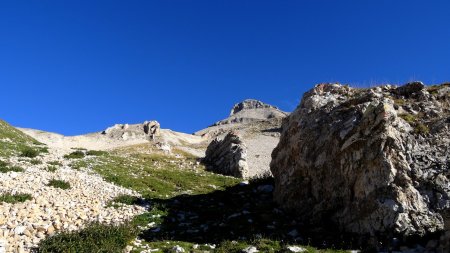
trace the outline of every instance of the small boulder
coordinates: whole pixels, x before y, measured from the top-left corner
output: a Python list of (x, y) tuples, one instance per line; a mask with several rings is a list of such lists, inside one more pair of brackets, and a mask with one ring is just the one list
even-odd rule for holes
[(173, 247), (171, 251), (171, 252), (176, 253), (184, 253), (185, 251), (185, 249), (178, 245), (177, 245)]
[(244, 249), (243, 250), (242, 252), (245, 253), (255, 253), (260, 251), (254, 246), (250, 246)]
[(408, 97), (414, 93), (418, 92), (423, 90), (425, 86), (422, 82), (418, 81), (414, 81), (416, 82), (411, 82), (397, 88), (395, 91), (396, 94)]
[(305, 252), (306, 250), (307, 249), (297, 246), (287, 246), (287, 248), (290, 252), (294, 252), (296, 253), (301, 252)]

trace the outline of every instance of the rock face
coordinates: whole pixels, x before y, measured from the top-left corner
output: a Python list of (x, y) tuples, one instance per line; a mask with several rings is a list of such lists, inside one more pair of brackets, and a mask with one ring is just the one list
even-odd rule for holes
[(211, 142), (206, 151), (206, 155), (203, 161), (207, 166), (207, 169), (214, 172), (226, 175), (242, 178), (247, 178), (248, 176), (247, 152), (247, 148), (241, 139), (239, 135), (231, 131), (224, 139), (217, 138)]
[(274, 199), (286, 209), (296, 212), (303, 221), (312, 225), (334, 224), (345, 232), (374, 235), (391, 233), (405, 235), (421, 235), (450, 228), (450, 95), (447, 84), (425, 88), (421, 82), (414, 82), (398, 88), (388, 85), (367, 89), (357, 89), (335, 84), (321, 84), (305, 94), (299, 107), (283, 121), (281, 140), (272, 154), (271, 170), (275, 178)]
[(231, 111), (230, 116), (234, 115), (244, 110), (261, 109), (272, 109), (279, 110), (277, 107), (270, 105), (254, 99), (247, 99), (235, 105), (234, 105)]
[(144, 131), (144, 133), (150, 137), (150, 139), (154, 139), (155, 137), (160, 135), (160, 124), (156, 121), (145, 121), (143, 125)]
[(114, 139), (121, 139), (125, 140), (134, 139), (148, 139), (153, 140), (155, 137), (160, 136), (160, 124), (156, 121), (146, 121), (142, 124), (135, 124), (131, 125), (127, 124), (117, 124), (113, 126), (108, 128), (102, 132), (102, 134)]
[(261, 121), (274, 120), (280, 120), (287, 116), (287, 113), (282, 111), (276, 107), (262, 102), (257, 100), (252, 99), (248, 99), (234, 105), (228, 118), (215, 123), (214, 126), (236, 123), (248, 123)]

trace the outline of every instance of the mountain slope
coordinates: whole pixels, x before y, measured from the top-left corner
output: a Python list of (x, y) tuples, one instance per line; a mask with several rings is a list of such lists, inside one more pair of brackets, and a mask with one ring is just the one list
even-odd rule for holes
[(14, 154), (18, 153), (25, 148), (35, 145), (40, 144), (38, 141), (19, 130), (13, 127), (3, 120), (0, 120), (0, 157), (8, 157)]

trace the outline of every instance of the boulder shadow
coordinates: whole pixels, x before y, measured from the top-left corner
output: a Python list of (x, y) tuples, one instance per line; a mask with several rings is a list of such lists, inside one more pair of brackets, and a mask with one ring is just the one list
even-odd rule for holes
[(217, 190), (209, 194), (195, 195), (182, 195), (169, 199), (153, 199), (151, 204), (163, 207), (168, 212), (159, 227), (146, 230), (139, 236), (147, 241), (157, 241), (166, 240), (183, 241), (201, 244), (210, 243), (219, 244), (225, 241), (251, 241), (262, 238), (280, 241), (283, 244), (290, 244), (307, 245), (322, 248), (347, 249), (356, 247), (355, 239), (347, 237), (338, 232), (331, 229), (326, 231), (308, 228), (298, 222), (294, 215), (286, 214), (272, 199), (273, 178), (252, 180), (249, 184), (241, 184), (222, 190)]

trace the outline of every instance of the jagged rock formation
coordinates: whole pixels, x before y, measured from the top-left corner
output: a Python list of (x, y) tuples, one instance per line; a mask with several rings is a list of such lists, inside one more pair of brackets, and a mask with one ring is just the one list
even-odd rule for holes
[(278, 108), (274, 106), (267, 104), (257, 100), (252, 99), (248, 99), (234, 105), (228, 118), (215, 123), (214, 126), (236, 123), (249, 123), (261, 121), (279, 121), (288, 115), (287, 113), (282, 111)]
[[(211, 141), (217, 138), (222, 139), (231, 131), (239, 132), (241, 142), (245, 143), (247, 155), (247, 160), (249, 171), (248, 177), (255, 177), (264, 174), (270, 173), (269, 165), (271, 160), (271, 154), (279, 140), (280, 130), (282, 119), (286, 117), (288, 113), (281, 111), (276, 106), (269, 105), (257, 100), (248, 99), (233, 106), (229, 117), (216, 123), (212, 126), (197, 132), (195, 134)], [(221, 144), (214, 144), (215, 147)]]
[(211, 142), (206, 151), (206, 155), (203, 161), (207, 166), (208, 170), (221, 174), (228, 175), (241, 178), (247, 178), (249, 174), (247, 160), (247, 148), (237, 133), (231, 132), (226, 135), (224, 139), (217, 138)]
[(255, 109), (272, 109), (279, 110), (277, 107), (270, 105), (254, 99), (247, 99), (233, 106), (230, 115), (231, 116), (240, 112), (244, 110)]
[(427, 88), (420, 82), (414, 82), (401, 87), (387, 85), (368, 89), (358, 89), (336, 84), (321, 84), (305, 94), (299, 107), (283, 122), (281, 140), (272, 155), (271, 170), (275, 178), (274, 199), (285, 208), (297, 213), (306, 224), (319, 225), (330, 222), (338, 226), (342, 231), (374, 235), (394, 233), (405, 235), (421, 235), (450, 228), (450, 85), (431, 86)]
[(113, 139), (121, 139), (125, 140), (132, 139), (148, 139), (152, 140), (156, 137), (160, 135), (160, 124), (156, 121), (146, 121), (142, 124), (131, 124), (133, 125), (125, 124), (117, 124), (113, 126), (108, 128), (101, 133)]

